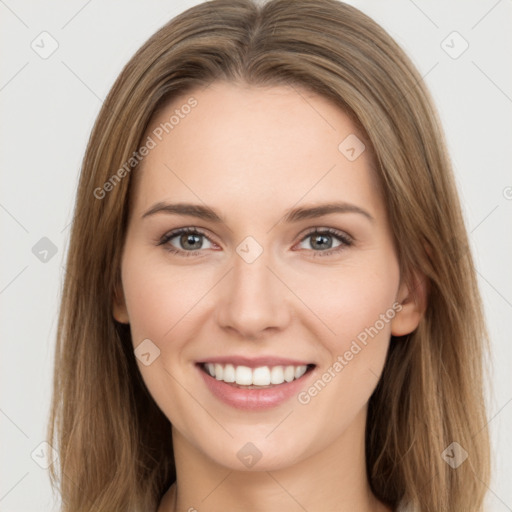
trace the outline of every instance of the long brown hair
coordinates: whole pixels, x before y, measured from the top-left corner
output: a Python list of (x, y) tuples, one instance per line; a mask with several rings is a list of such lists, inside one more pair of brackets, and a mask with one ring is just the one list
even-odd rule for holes
[[(112, 315), (113, 296), (120, 283), (120, 263), (136, 166), (126, 168), (126, 163), (144, 142), (143, 137), (155, 112), (176, 96), (219, 79), (262, 85), (293, 85), (329, 98), (354, 119), (372, 151), (389, 215), (403, 279), (411, 279), (414, 270), (426, 276), (429, 292), (425, 315), (417, 329), (406, 338), (392, 338), (382, 377), (369, 403), (366, 433), (366, 463), (369, 482), (375, 495), (391, 507), (406, 502), (425, 512), (482, 511), (486, 485), (490, 478), (489, 446), (484, 395), (485, 357), (488, 344), (471, 253), (439, 120), (421, 77), (403, 51), (381, 27), (357, 9), (335, 0), (273, 0), (259, 5), (248, 0), (215, 0), (192, 7), (166, 24), (143, 45), (124, 68), (105, 101), (92, 132), (82, 166), (73, 218), (56, 344), (53, 392), (47, 439), (58, 450), (60, 475), (55, 466), (50, 467), (51, 485), (60, 491), (63, 512), (155, 510), (162, 496), (176, 478), (170, 424), (147, 391), (136, 364), (128, 326), (116, 323)], [(470, 456), (456, 467), (448, 462), (456, 455), (462, 460), (460, 446)], [(112, 176), (124, 166), (126, 172)]]

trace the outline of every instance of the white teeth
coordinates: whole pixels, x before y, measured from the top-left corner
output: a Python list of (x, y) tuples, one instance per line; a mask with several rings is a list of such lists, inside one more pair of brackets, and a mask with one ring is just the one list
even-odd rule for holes
[(284, 373), (284, 379), (288, 382), (290, 382), (294, 380), (295, 368), (294, 366), (286, 366)]
[(254, 369), (252, 373), (252, 385), (258, 385), (263, 386), (270, 385), (271, 382), (270, 377), (270, 372), (269, 368), (265, 366), (266, 367), (259, 367)]
[(225, 382), (230, 383), (235, 382), (236, 379), (235, 370), (234, 366), (231, 364), (227, 364), (224, 368), (223, 379)]
[(244, 366), (237, 366), (235, 372), (235, 380), (237, 384), (242, 385), (251, 385), (253, 384), (252, 379), (252, 372), (251, 368)]
[(223, 366), (219, 364), (215, 364), (215, 376), (217, 380), (223, 380)]
[(281, 366), (276, 366), (271, 369), (271, 383), (274, 384), (282, 384), (284, 381), (284, 374), (283, 367)]
[(306, 372), (307, 368), (307, 366), (299, 366), (295, 368), (295, 379), (297, 379), (301, 377)]
[(246, 366), (235, 366), (231, 364), (224, 365), (216, 363), (207, 363), (203, 365), (209, 375), (216, 379), (229, 383), (235, 383), (239, 385), (252, 386), (264, 386), (281, 384), (284, 382), (290, 382), (301, 377), (306, 373), (307, 369), (306, 365), (295, 366), (291, 365), (270, 367), (266, 366), (258, 367), (253, 369)]

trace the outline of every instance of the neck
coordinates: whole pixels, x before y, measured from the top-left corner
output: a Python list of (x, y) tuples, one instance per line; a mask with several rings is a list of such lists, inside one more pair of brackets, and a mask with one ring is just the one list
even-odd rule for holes
[(363, 409), (335, 443), (324, 447), (320, 452), (279, 469), (266, 471), (238, 471), (221, 466), (191, 445), (177, 430), (173, 428), (173, 439), (177, 476), (177, 482), (167, 491), (157, 512), (219, 512), (227, 510), (243, 510), (247, 512), (279, 512), (283, 510), (317, 512), (332, 510), (339, 512), (391, 512), (390, 508), (383, 505), (371, 492), (366, 473), (364, 440), (366, 409)]

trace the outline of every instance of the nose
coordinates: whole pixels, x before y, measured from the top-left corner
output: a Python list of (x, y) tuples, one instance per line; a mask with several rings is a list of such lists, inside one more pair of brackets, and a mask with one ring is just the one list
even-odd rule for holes
[(241, 257), (234, 255), (234, 267), (226, 278), (220, 292), (221, 296), (218, 303), (217, 312), (217, 321), (222, 329), (236, 332), (239, 337), (244, 339), (255, 340), (260, 338), (270, 331), (276, 331), (284, 329), (290, 320), (290, 305), (286, 299), (287, 295), (287, 288), (276, 275), (264, 251), (255, 261), (249, 263)]

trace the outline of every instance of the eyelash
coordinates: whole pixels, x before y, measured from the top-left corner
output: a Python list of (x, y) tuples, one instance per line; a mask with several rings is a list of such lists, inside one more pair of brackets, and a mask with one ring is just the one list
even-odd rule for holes
[[(353, 239), (346, 234), (337, 230), (330, 228), (325, 228), (321, 229), (317, 228), (313, 228), (306, 233), (300, 241), (301, 244), (306, 239), (314, 234), (321, 235), (329, 235), (338, 239), (342, 243), (337, 248), (322, 251), (311, 250), (314, 257), (323, 256), (321, 257), (328, 256), (341, 251), (353, 244)], [(179, 228), (164, 235), (157, 244), (156, 246), (165, 245), (172, 239), (183, 234), (193, 234), (202, 236), (206, 238), (212, 243), (208, 236), (199, 229), (187, 227), (188, 228)], [(171, 253), (186, 257), (195, 256), (202, 250), (190, 251), (184, 251), (168, 245), (164, 249)]]

